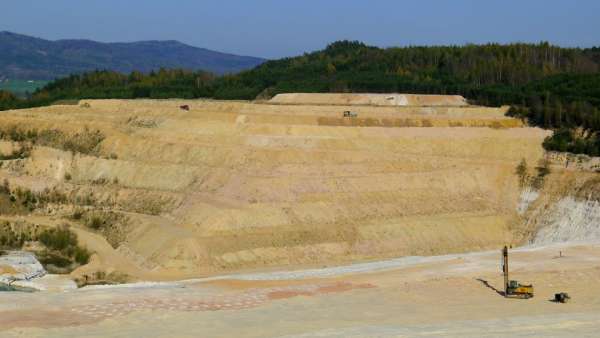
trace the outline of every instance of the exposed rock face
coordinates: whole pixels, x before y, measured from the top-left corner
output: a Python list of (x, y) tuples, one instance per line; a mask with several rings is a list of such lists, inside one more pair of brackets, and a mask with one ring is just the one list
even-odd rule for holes
[(600, 176), (597, 172), (598, 158), (565, 154), (549, 153), (546, 157), (550, 164), (549, 169), (551, 174), (545, 177), (542, 184), (535, 189), (529, 186), (523, 189), (518, 209), (523, 218), (525, 235), (532, 245), (542, 245), (554, 243), (587, 242), (600, 242)]
[(32, 253), (21, 251), (12, 251), (0, 256), (0, 284), (8, 285), (18, 291), (44, 291), (48, 290), (55, 291), (62, 291), (76, 289), (77, 285), (66, 275), (55, 275), (47, 274), (47, 272)]
[(536, 190), (530, 187), (526, 187), (521, 193), (520, 199), (517, 208), (517, 212), (521, 215), (525, 214), (531, 204), (536, 201), (539, 196), (539, 191)]
[[(403, 107), (280, 105), (239, 102), (196, 101), (109, 100), (88, 102), (90, 107), (58, 106), (2, 113), (2, 125), (14, 124), (27, 129), (59, 129), (66, 135), (88, 128), (100, 131), (105, 138), (93, 152), (81, 154), (50, 147), (35, 147), (29, 158), (5, 163), (0, 170), (0, 180), (6, 178), (11, 184), (35, 190), (54, 189), (65, 194), (61, 202), (46, 206), (55, 219), (63, 219), (80, 228), (79, 239), (98, 254), (93, 267), (108, 271), (114, 269), (145, 278), (179, 278), (249, 268), (286, 265), (331, 264), (387, 257), (440, 254), (496, 248), (507, 243), (518, 244), (523, 238), (518, 230), (522, 223), (516, 210), (521, 193), (515, 168), (523, 157), (535, 162), (545, 156), (541, 144), (548, 132), (535, 128), (524, 128), (521, 121), (505, 117), (502, 109), (478, 107)], [(119, 233), (119, 243), (100, 243), (101, 233), (71, 219), (74, 208), (101, 209), (125, 214), (129, 220), (126, 234)], [(357, 119), (343, 119), (344, 110), (358, 111)], [(47, 216), (38, 209), (35, 220), (42, 224)], [(178, 106), (189, 105), (191, 110), (183, 113)]]
[(540, 245), (554, 243), (579, 242), (596, 242), (600, 241), (600, 205), (599, 201), (583, 200), (578, 201), (570, 195), (562, 199), (551, 208), (539, 225), (539, 230), (533, 240), (533, 244)]
[(45, 275), (46, 271), (33, 254), (26, 252), (12, 251), (0, 256), (0, 283), (10, 284), (15, 281), (31, 280)]

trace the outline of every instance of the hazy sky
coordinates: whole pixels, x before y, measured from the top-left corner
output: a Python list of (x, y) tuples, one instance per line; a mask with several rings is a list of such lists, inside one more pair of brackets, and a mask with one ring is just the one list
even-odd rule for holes
[(188, 0), (3, 0), (0, 10), (0, 29), (49, 39), (82, 38), (104, 41), (130, 41), (156, 39), (174, 39), (193, 45), (227, 52), (272, 58), (295, 55), (322, 48), (328, 43), (341, 39), (359, 40), (382, 47), (421, 44), (456, 44), (488, 42), (512, 42), (519, 41), (536, 42), (544, 40), (563, 46), (583, 46), (600, 45), (600, 0), (594, 0), (428, 0), (411, 1), (389, 0), (226, 0), (212, 1)]

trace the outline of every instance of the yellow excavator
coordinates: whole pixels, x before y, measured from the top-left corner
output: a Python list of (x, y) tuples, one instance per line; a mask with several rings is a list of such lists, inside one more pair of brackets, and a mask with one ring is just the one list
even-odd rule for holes
[(502, 251), (502, 268), (504, 276), (504, 280), (505, 288), (504, 296), (508, 298), (519, 298), (528, 299), (534, 297), (534, 292), (533, 285), (527, 285), (521, 284), (517, 281), (513, 280), (509, 280), (508, 257), (508, 248), (505, 246)]

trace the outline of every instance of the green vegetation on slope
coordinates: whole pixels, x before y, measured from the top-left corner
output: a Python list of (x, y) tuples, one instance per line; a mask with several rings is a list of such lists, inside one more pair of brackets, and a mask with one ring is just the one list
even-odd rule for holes
[[(40, 227), (26, 224), (18, 224), (7, 221), (0, 221), (0, 250), (20, 250), (28, 242), (38, 242), (43, 244), (43, 248), (34, 252), (40, 261), (49, 271), (57, 273), (68, 273), (78, 266), (87, 264), (91, 254), (86, 248), (79, 246), (76, 234), (71, 231), (67, 225), (52, 229), (40, 229)], [(35, 193), (29, 190), (20, 188), (11, 189), (9, 182), (5, 180), (0, 186), (0, 215), (26, 215), (48, 203), (66, 203), (66, 196), (55, 191), (48, 190), (40, 193)]]
[(581, 127), (586, 132), (571, 135), (587, 145), (583, 147), (568, 146), (570, 141), (560, 142), (546, 141), (548, 149), (579, 151), (594, 155), (600, 153), (597, 134), (600, 129), (598, 114), (600, 103), (600, 49), (559, 48), (546, 43), (501, 45), (497, 44), (431, 47), (375, 48), (358, 42), (342, 41), (331, 44), (324, 50), (296, 57), (267, 62), (251, 70), (234, 75), (216, 77), (208, 73), (179, 70), (163, 70), (146, 74), (135, 72), (128, 75), (104, 71), (98, 71), (57, 80), (38, 91), (27, 101), (6, 97), (4, 106), (20, 107), (45, 105), (58, 100), (90, 98), (188, 98), (243, 99), (268, 98), (278, 93), (293, 92), (397, 92), (432, 94), (461, 94), (473, 102), (485, 105), (512, 105), (511, 115), (529, 120), (533, 125), (556, 129)]
[(0, 221), (0, 249), (9, 250), (20, 250), (29, 242), (37, 242), (43, 246), (35, 249), (28, 249), (34, 252), (40, 262), (50, 273), (69, 273), (79, 266), (88, 264), (91, 254), (85, 247), (80, 246), (76, 234), (69, 227), (65, 225), (55, 228), (42, 229), (41, 227), (23, 222), (17, 223), (6, 221)]
[(24, 101), (18, 99), (13, 93), (6, 91), (0, 90), (0, 110), (6, 110), (15, 108), (23, 106), (27, 106), (27, 102), (22, 102)]
[(21, 146), (11, 154), (3, 158), (0, 153), (0, 160), (22, 158), (28, 157), (29, 152), (31, 149), (31, 145), (46, 146), (73, 152), (73, 153), (92, 154), (97, 151), (98, 147), (105, 137), (103, 133), (98, 130), (90, 130), (87, 126), (82, 130), (76, 133), (71, 134), (67, 134), (60, 130), (56, 129), (46, 129), (42, 130), (32, 129), (25, 130), (18, 126), (13, 124), (0, 125), (0, 140), (4, 140), (18, 143)]
[(54, 229), (47, 229), (41, 232), (37, 239), (48, 249), (42, 254), (37, 254), (42, 264), (47, 265), (51, 264), (57, 267), (62, 268), (70, 267), (74, 262), (80, 265), (88, 264), (90, 253), (87, 249), (78, 246), (78, 242), (77, 235), (66, 226), (62, 226)]

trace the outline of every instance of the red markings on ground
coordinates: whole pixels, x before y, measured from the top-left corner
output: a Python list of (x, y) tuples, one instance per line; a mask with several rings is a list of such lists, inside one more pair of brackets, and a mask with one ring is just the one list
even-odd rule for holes
[(309, 292), (295, 291), (275, 291), (268, 293), (269, 300), (273, 300), (290, 298), (303, 295), (305, 296), (309, 296), (313, 295), (313, 294)]
[(280, 299), (290, 298), (298, 296), (312, 296), (320, 294), (333, 293), (343, 292), (352, 290), (357, 289), (374, 288), (375, 286), (371, 284), (354, 284), (346, 282), (340, 282), (336, 283), (323, 285), (317, 285), (314, 290), (303, 288), (303, 290), (294, 290), (274, 291), (267, 294), (269, 298), (273, 300)]
[(311, 296), (349, 291), (355, 289), (374, 288), (373, 284), (354, 284), (347, 282), (330, 283), (309, 284), (280, 287), (259, 288), (249, 289), (241, 293), (226, 295), (205, 296), (201, 298), (191, 295), (187, 298), (143, 299), (75, 307), (70, 310), (79, 315), (96, 319), (102, 319), (121, 316), (136, 311), (150, 310), (192, 311), (205, 311), (238, 310), (253, 308), (270, 301), (290, 298), (298, 296)]

